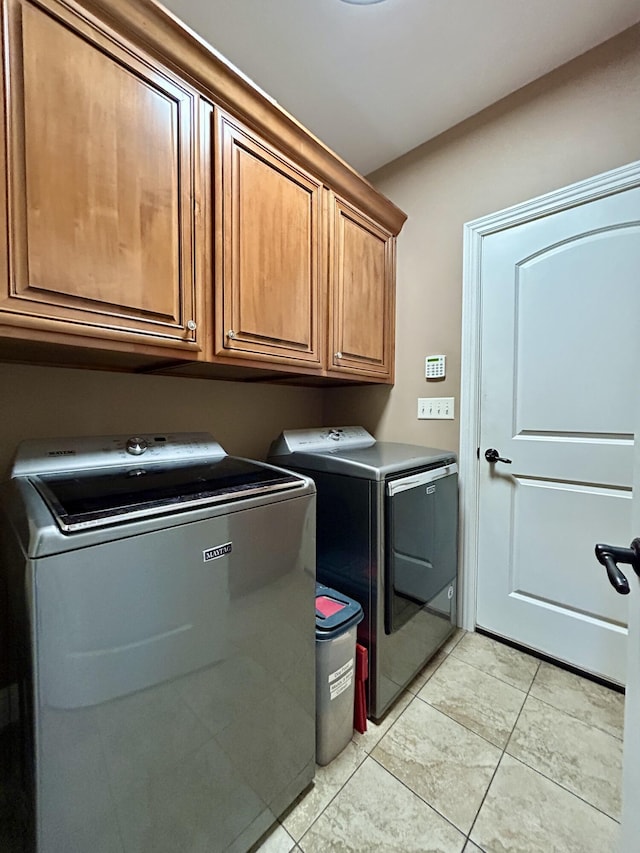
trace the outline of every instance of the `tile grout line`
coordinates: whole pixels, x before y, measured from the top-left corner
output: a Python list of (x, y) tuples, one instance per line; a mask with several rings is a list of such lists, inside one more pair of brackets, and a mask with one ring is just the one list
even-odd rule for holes
[[(507, 747), (502, 747), (489, 739), (489, 738), (473, 729), (468, 725), (460, 720), (452, 716), (444, 710), (432, 704), (432, 703), (416, 694), (416, 698), (437, 712), (441, 714), (462, 727), (472, 734), (480, 738), (490, 745), (499, 750), (503, 750)], [(514, 728), (516, 724), (529, 693), (524, 691), (497, 678), (495, 679), (501, 683), (511, 687), (524, 695), (523, 703), (516, 717)], [(477, 670), (490, 677), (496, 677), (491, 674), (481, 670)], [(507, 745), (510, 738), (513, 728), (507, 738)]]
[(572, 713), (534, 694), (531, 694), (531, 698), (535, 699), (556, 711), (564, 714), (572, 719), (611, 737), (618, 741), (623, 742), (624, 738), (616, 735), (598, 726), (588, 722)]
[[(508, 752), (508, 747), (527, 700), (530, 697), (544, 704), (559, 713), (565, 714), (569, 718), (612, 738), (618, 741), (622, 739), (596, 726), (586, 722), (582, 719), (540, 698), (531, 692), (542, 663), (549, 663), (538, 659), (538, 664), (529, 688), (526, 692), (524, 701), (514, 723), (497, 765), (467, 836), (467, 841), (474, 843), (470, 836), (479, 814), (505, 753), (511, 758), (549, 781), (603, 815), (618, 824), (620, 823), (619, 819), (610, 814), (600, 807), (592, 803), (579, 794), (573, 791), (555, 779), (530, 764), (521, 757), (517, 757)], [(421, 700), (463, 727), (482, 738), (488, 743), (497, 746), (497, 745), (455, 718), (451, 717), (445, 712), (418, 696)], [(492, 674), (475, 667), (479, 671), (494, 677), (502, 683), (510, 684)], [(466, 663), (462, 658), (456, 656), (456, 659)], [(514, 689), (520, 689), (511, 684)]]
[(607, 813), (601, 808), (588, 801), (582, 796), (571, 790), (561, 783), (547, 775), (520, 758), (507, 753), (510, 758), (517, 762), (558, 787), (577, 799), (581, 801), (586, 805), (618, 824), (620, 824), (620, 820)]
[(452, 827), (462, 836), (465, 844), (468, 839), (463, 831), (453, 823), (451, 819), (442, 814), (433, 804), (424, 799), (420, 794), (415, 791), (405, 782), (394, 774), (389, 768), (382, 764), (374, 756), (370, 756), (375, 763), (383, 770), (388, 773), (409, 792), (423, 803)]
[(517, 725), (525, 705), (527, 699), (540, 667), (541, 662), (539, 662), (526, 694), (523, 703), (514, 723), (504, 748), (501, 753), (500, 757), (490, 781), (488, 785), (467, 835), (466, 842), (476, 843), (471, 838), (471, 834), (476, 823), (481, 810), (486, 800), (489, 791), (492, 785), (507, 749), (509, 743)]
[[(295, 844), (299, 845), (306, 835), (339, 795), (351, 779), (355, 775), (369, 757), (376, 761), (370, 753), (378, 746), (379, 741), (372, 747), (371, 751), (364, 750), (365, 756), (340, 786), (333, 796), (318, 814), (304, 832), (298, 840), (294, 839)], [(387, 735), (396, 724), (410, 705), (417, 697), (411, 693), (412, 697), (407, 705), (389, 727), (389, 729), (381, 736), (380, 741)], [(357, 746), (353, 740), (349, 741)], [(285, 830), (287, 827), (281, 824)]]
[[(500, 682), (519, 690), (524, 691), (519, 687), (499, 676), (488, 672), (475, 664), (459, 656), (453, 655), (457, 660), (462, 662), (487, 675), (490, 675)], [(536, 669), (536, 675), (542, 662), (533, 656), (529, 655), (533, 660), (537, 661), (538, 665)]]
[[(394, 722), (376, 744), (368, 755), (381, 769), (388, 773), (409, 792), (416, 797), (454, 829), (463, 837), (463, 844), (466, 845), (468, 838), (462, 830), (430, 803), (414, 790), (387, 767), (380, 762), (372, 753), (379, 744), (389, 733), (412, 703), (416, 700), (429, 705), (418, 694), (433, 676), (444, 663), (461, 640), (468, 632), (462, 632), (452, 649), (447, 652), (443, 652), (444, 656), (442, 660), (425, 681), (418, 692), (412, 695), (412, 699)], [(437, 712), (439, 709), (434, 708)]]
[[(617, 735), (598, 726), (588, 722), (563, 708), (560, 708), (552, 703), (532, 693), (532, 697), (578, 721), (597, 730), (609, 735), (619, 741), (623, 741), (624, 738)], [(515, 648), (513, 650), (534, 660), (538, 663), (534, 677), (534, 681), (542, 665), (554, 667), (575, 676), (584, 678), (589, 681), (585, 676), (581, 676), (577, 673), (571, 672), (553, 664), (549, 661)], [(490, 675), (495, 678), (500, 682), (519, 690), (521, 689), (512, 683), (497, 675), (490, 673), (473, 663), (460, 656), (453, 654), (460, 640), (451, 652), (455, 659), (472, 667), (478, 671), (486, 675)], [(617, 691), (595, 682), (590, 682), (616, 693)], [(527, 698), (534, 683), (533, 681), (527, 691)], [(496, 644), (500, 640), (493, 640)], [(477, 632), (467, 632), (467, 634), (475, 633)], [(439, 669), (443, 662), (436, 668)], [(486, 639), (493, 639), (491, 636)], [(514, 647), (507, 646), (509, 649)], [(478, 636), (486, 636), (482, 634)]]
[[(299, 845), (306, 835), (329, 807), (349, 781), (362, 765), (366, 759), (366, 754), (365, 757), (349, 775), (346, 779), (323, 808), (316, 816), (302, 834), (299, 839), (294, 839), (295, 844)], [(286, 829), (283, 822), (282, 826)]]
[[(440, 668), (446, 661), (450, 653), (444, 653), (445, 656), (443, 658), (420, 686), (420, 687), (414, 694), (410, 689), (410, 684), (405, 690), (415, 697), (418, 697), (419, 693), (428, 682), (431, 678)], [(421, 674), (419, 672), (415, 679)], [(423, 669), (430, 664), (428, 663)], [(439, 653), (437, 651), (436, 655)]]
[[(507, 752), (510, 741), (518, 721), (517, 719), (504, 750), (511, 758), (567, 792), (610, 819), (619, 824), (620, 820), (607, 812), (602, 808), (589, 801), (582, 795), (572, 790), (556, 779), (530, 764), (522, 757), (513, 755)], [(596, 726), (591, 725), (567, 712), (539, 698), (529, 691), (526, 698), (532, 698), (551, 708), (556, 712), (564, 715), (570, 719), (575, 720), (583, 725), (609, 737), (616, 741), (621, 741), (613, 735), (600, 729)], [(523, 705), (520, 714), (524, 708), (524, 702)]]
[[(534, 682), (531, 683), (526, 693), (521, 688), (493, 673), (487, 671), (463, 658), (456, 655), (453, 655), (457, 661), (459, 661), (473, 668), (477, 671), (494, 678), (504, 684), (522, 692), (525, 693), (525, 700), (530, 696), (538, 701), (539, 701), (558, 712), (562, 713), (575, 720), (583, 724), (613, 738), (618, 741), (622, 742), (624, 738), (617, 735), (599, 726), (589, 722), (565, 709), (560, 707), (530, 692)], [(545, 660), (536, 658), (532, 655), (528, 655), (539, 662), (534, 675), (534, 681), (542, 665), (545, 664), (552, 667), (554, 665)], [(463, 723), (459, 723), (481, 737), (484, 737), (467, 726)], [(443, 660), (436, 669), (432, 675), (436, 672), (445, 661)], [(494, 743), (485, 737), (485, 740), (490, 743)], [(457, 722), (461, 722), (451, 717), (449, 719), (453, 719)], [(445, 711), (440, 711), (448, 716)], [(421, 698), (418, 694), (414, 694), (419, 698)], [(430, 704), (432, 703), (427, 702), (432, 707), (436, 707)], [(527, 654), (525, 651), (521, 654)], [(424, 686), (429, 682), (425, 682)], [(577, 673), (573, 673), (572, 674), (577, 675)], [(423, 699), (422, 699), (422, 701), (428, 701)], [(516, 648), (515, 651), (519, 651)]]
[[(500, 765), (505, 753), (511, 758), (559, 787), (610, 819), (619, 824), (619, 820), (583, 798), (583, 797), (567, 788), (556, 780), (548, 776), (522, 759), (512, 755), (506, 751), (524, 708), (527, 700), (530, 696), (555, 710), (568, 716), (615, 739), (620, 740), (613, 735), (587, 723), (583, 720), (548, 703), (531, 693), (532, 688), (540, 668), (546, 662), (538, 659), (537, 666), (529, 686), (526, 692), (512, 684), (467, 662), (457, 656), (456, 659), (471, 666), (475, 669), (523, 693), (524, 698), (504, 747), (501, 748), (484, 736), (470, 728), (459, 720), (450, 716), (444, 711), (436, 707), (421, 697), (419, 693), (452, 652), (449, 652), (437, 667), (433, 671), (417, 693), (413, 695), (413, 699), (417, 699), (461, 726), (471, 733), (481, 738), (487, 743), (501, 750), (501, 754), (471, 826), (466, 836), (462, 830), (430, 803), (422, 797), (384, 765), (379, 762), (370, 752), (369, 755), (380, 767), (391, 775), (411, 793), (416, 796), (458, 832), (465, 836), (464, 843), (475, 843), (470, 836)], [(406, 707), (383, 736), (384, 738), (398, 721), (406, 709)]]
[(505, 637), (493, 633), (483, 628), (476, 627), (475, 633), (505, 645), (537, 659), (542, 664), (546, 664), (556, 668), (569, 675), (577, 676), (597, 686), (602, 687), (624, 696), (627, 688), (620, 684), (598, 675), (582, 670), (576, 665), (565, 662)]

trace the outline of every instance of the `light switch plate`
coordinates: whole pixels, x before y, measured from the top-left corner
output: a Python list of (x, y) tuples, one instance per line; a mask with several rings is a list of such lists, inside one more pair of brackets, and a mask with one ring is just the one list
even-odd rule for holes
[(434, 397), (432, 398), (418, 398), (418, 404), (417, 415), (418, 419), (454, 419), (455, 415), (454, 397)]

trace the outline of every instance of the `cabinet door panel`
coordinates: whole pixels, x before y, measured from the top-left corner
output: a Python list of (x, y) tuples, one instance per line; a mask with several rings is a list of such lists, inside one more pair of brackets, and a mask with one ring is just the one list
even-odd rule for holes
[(333, 197), (333, 212), (331, 278), (330, 370), (391, 379), (393, 366), (394, 297), (393, 261), (394, 241), (393, 236), (338, 198)]
[(223, 192), (221, 200), (222, 250), (219, 254), (219, 281), (223, 283), (217, 325), (216, 355), (277, 358), (309, 367), (320, 367), (319, 306), (321, 184), (243, 129), (220, 114), (218, 128), (218, 144)]
[(24, 0), (14, 0), (10, 4), (10, 43), (4, 47), (8, 59), (10, 139), (10, 196), (12, 216), (12, 273), (8, 292), (0, 307), (24, 321), (27, 316), (50, 319), (52, 330), (60, 329), (60, 322), (72, 322), (79, 334), (97, 326), (106, 337), (121, 331), (157, 338), (164, 345), (194, 345), (195, 333), (185, 325), (195, 316), (192, 253), (192, 152), (194, 96), (155, 69), (114, 44), (83, 20), (50, 1), (46, 8)]

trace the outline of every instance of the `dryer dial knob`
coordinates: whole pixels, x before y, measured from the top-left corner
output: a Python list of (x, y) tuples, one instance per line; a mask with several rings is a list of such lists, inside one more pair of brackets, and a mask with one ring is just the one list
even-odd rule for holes
[(148, 448), (148, 443), (145, 438), (137, 437), (131, 437), (126, 442), (126, 450), (130, 455), (138, 456), (144, 453)]

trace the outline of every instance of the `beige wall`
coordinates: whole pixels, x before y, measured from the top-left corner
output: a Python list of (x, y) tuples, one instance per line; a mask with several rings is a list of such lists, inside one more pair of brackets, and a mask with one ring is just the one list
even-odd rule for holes
[[(512, 95), (370, 176), (374, 183), (409, 215), (398, 241), (396, 383), (391, 392), (381, 388), (327, 391), (325, 414), (326, 423), (363, 423), (380, 438), (455, 449), (458, 444), (459, 420), (463, 223), (640, 158), (640, 26), (635, 27)], [(419, 396), (455, 396), (456, 421), (418, 421), (415, 415)], [(447, 354), (447, 379), (426, 383), (423, 372), (424, 356), (431, 353)]]
[(283, 429), (320, 423), (322, 415), (322, 392), (316, 389), (283, 387), (171, 377), (133, 375), (95, 371), (0, 364), (0, 399), (3, 405), (0, 420), (0, 477), (5, 475), (17, 443), (24, 438), (69, 435), (181, 431), (209, 431), (230, 454), (264, 458), (270, 442)]

